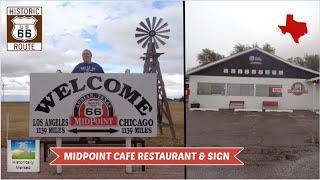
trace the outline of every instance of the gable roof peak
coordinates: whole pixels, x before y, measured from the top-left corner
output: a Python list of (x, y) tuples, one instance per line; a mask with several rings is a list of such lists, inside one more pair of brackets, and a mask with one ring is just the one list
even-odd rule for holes
[(284, 59), (274, 54), (268, 52), (258, 47), (254, 47), (254, 48), (249, 49), (226, 57), (216, 61), (191, 69), (186, 72), (187, 75), (194, 73), (207, 68), (221, 63), (232, 59), (247, 53), (257, 50), (262, 53), (272, 57), (277, 60), (281, 61), (293, 67), (319, 75), (320, 75), (320, 73), (318, 72), (304, 67), (291, 63)]

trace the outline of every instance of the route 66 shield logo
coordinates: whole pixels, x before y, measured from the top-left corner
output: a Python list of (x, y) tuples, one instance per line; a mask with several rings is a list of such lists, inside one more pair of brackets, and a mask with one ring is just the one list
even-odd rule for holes
[(13, 24), (12, 35), (16, 40), (21, 40), (25, 42), (25, 41), (32, 40), (37, 36), (37, 30), (35, 26), (36, 22), (37, 24), (37, 19), (31, 16), (32, 17), (28, 17), (22, 16), (24, 17), (16, 17), (11, 20)]
[(88, 100), (90, 101), (85, 102), (85, 116), (91, 118), (101, 117), (102, 113), (101, 112), (103, 108), (102, 107), (102, 102), (100, 101), (98, 101), (94, 99), (92, 100)]

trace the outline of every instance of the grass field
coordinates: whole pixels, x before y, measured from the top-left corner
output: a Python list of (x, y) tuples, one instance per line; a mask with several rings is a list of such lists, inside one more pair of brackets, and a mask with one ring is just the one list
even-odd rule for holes
[(35, 152), (23, 152), (19, 153), (13, 153), (12, 155), (12, 159), (35, 159)]
[[(160, 135), (159, 129), (158, 132), (158, 137), (154, 138), (146, 138), (147, 143), (146, 141), (147, 146), (162, 147), (169, 146), (184, 146), (184, 109), (183, 102), (169, 102), (169, 105), (172, 116), (173, 122), (175, 126), (175, 129), (177, 140), (176, 142), (173, 142), (171, 136), (169, 128), (163, 128), (163, 135)], [(167, 119), (164, 119), (163, 122), (168, 122)], [(165, 117), (164, 114), (163, 117)]]
[[(29, 102), (6, 102), (1, 104), (1, 146), (6, 148), (7, 130), (7, 115), (9, 115), (10, 122), (9, 125), (9, 139), (35, 139), (33, 138), (28, 138), (29, 136), (28, 126), (29, 126)], [(149, 146), (155, 146), (155, 147), (159, 146), (163, 147), (168, 146), (184, 146), (184, 111), (183, 102), (169, 102), (169, 104), (172, 116), (174, 122), (177, 139), (177, 141), (173, 143), (169, 129), (170, 128), (163, 128), (163, 135), (160, 134), (158, 129), (158, 137), (154, 138), (146, 138), (146, 145)], [(162, 122), (168, 122), (165, 118)]]

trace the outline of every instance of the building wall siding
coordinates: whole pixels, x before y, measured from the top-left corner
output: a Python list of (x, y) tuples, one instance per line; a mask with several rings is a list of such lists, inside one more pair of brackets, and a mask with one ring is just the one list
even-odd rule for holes
[[(190, 75), (189, 80), (190, 95), (189, 96), (189, 105), (192, 103), (200, 103), (200, 107), (215, 108), (229, 108), (229, 104), (230, 100), (241, 100), (245, 101), (245, 108), (250, 109), (262, 109), (262, 101), (278, 101), (278, 109), (291, 109), (304, 110), (319, 109), (319, 84), (316, 85), (315, 92), (315, 96), (313, 98), (312, 83), (308, 82), (304, 79), (270, 78), (242, 77), (218, 76), (202, 76)], [(228, 83), (251, 84), (263, 84), (278, 85), (282, 85), (282, 97), (266, 97), (246, 96), (242, 96), (202, 95), (197, 95), (197, 82), (220, 83)], [(298, 96), (291, 93), (288, 93), (288, 89), (291, 89), (292, 84), (296, 82), (301, 82), (307, 89), (309, 93)]]

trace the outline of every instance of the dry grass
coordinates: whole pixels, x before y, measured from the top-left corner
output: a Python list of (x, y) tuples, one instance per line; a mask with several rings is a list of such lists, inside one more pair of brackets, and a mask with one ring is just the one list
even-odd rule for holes
[(319, 144), (319, 137), (318, 137), (314, 135), (310, 136), (308, 136), (306, 140), (306, 142), (314, 144)]
[(7, 102), (3, 103), (2, 101), (1, 106), (1, 145), (6, 147), (7, 141), (7, 115), (9, 114), (10, 123), (9, 124), (9, 131), (8, 138), (11, 139), (30, 139), (29, 136), (28, 125), (29, 127), (29, 103), (27, 102), (18, 102), (20, 103), (12, 102)]
[[(29, 137), (29, 102), (18, 102), (20, 103), (12, 102), (6, 102), (1, 104), (1, 146), (6, 147), (7, 131), (7, 115), (8, 113), (10, 118), (9, 129), (9, 139), (33, 139)], [(170, 109), (172, 114), (177, 138), (177, 142), (173, 142), (170, 133), (169, 128), (163, 128), (163, 136), (158, 133), (158, 137), (154, 138), (146, 138), (146, 146), (163, 146), (161, 147), (169, 146), (184, 146), (184, 115), (183, 102), (169, 102)], [(162, 122), (168, 122), (165, 118)]]
[[(173, 121), (177, 139), (176, 142), (173, 141), (171, 135), (169, 127), (167, 127), (163, 128), (163, 135), (160, 135), (159, 127), (158, 130), (158, 137), (154, 138), (146, 138), (146, 144), (149, 146), (159, 147), (184, 146), (184, 109), (183, 102), (169, 102), (169, 105), (172, 116)], [(168, 122), (166, 118), (165, 117), (162, 121), (166, 123)]]

